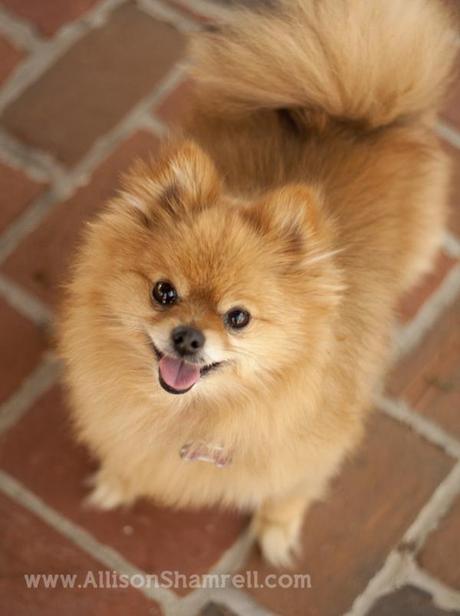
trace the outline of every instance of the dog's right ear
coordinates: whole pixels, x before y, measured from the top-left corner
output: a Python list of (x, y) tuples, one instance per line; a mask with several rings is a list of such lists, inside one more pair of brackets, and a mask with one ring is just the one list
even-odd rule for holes
[(166, 150), (157, 162), (137, 161), (123, 179), (122, 197), (137, 210), (146, 223), (150, 225), (170, 219), (176, 219), (211, 206), (216, 201), (221, 189), (220, 181), (214, 165), (208, 155), (197, 145), (191, 141), (185, 141)]

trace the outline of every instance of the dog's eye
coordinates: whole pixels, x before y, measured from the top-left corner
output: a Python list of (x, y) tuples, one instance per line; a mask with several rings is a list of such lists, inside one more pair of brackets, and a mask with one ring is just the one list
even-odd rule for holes
[(251, 316), (249, 312), (241, 308), (233, 308), (225, 314), (224, 318), (225, 324), (229, 327), (233, 329), (241, 329), (247, 326), (250, 321)]
[(166, 281), (158, 281), (154, 286), (152, 290), (152, 296), (155, 301), (163, 306), (167, 305), (171, 305), (176, 303), (178, 297), (177, 292), (174, 286), (170, 283)]

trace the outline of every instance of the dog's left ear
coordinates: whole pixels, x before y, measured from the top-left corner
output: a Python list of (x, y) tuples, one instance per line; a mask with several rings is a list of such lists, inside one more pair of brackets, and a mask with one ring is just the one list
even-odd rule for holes
[(258, 231), (267, 235), (278, 244), (282, 253), (286, 258), (295, 257), (297, 261), (304, 255), (309, 252), (318, 241), (328, 235), (328, 223), (322, 209), (322, 197), (319, 191), (313, 187), (301, 184), (297, 185), (289, 185), (266, 194), (253, 206), (245, 212), (246, 217)]
[(166, 217), (176, 219), (189, 212), (205, 209), (215, 202), (220, 192), (220, 181), (214, 165), (209, 157), (198, 145), (191, 141), (185, 141), (177, 145), (173, 146), (166, 150), (158, 162), (148, 164), (143, 161), (138, 161), (123, 179), (123, 191), (122, 195), (143, 217), (145, 222), (149, 224), (161, 221)]

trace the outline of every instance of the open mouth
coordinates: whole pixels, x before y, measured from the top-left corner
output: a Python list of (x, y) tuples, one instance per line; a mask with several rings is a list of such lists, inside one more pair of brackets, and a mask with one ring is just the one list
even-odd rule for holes
[(181, 358), (166, 355), (159, 351), (152, 342), (152, 347), (159, 363), (159, 381), (164, 390), (172, 394), (183, 394), (189, 391), (199, 381), (201, 377), (218, 368), (222, 362), (217, 362), (202, 366), (198, 364), (188, 362)]

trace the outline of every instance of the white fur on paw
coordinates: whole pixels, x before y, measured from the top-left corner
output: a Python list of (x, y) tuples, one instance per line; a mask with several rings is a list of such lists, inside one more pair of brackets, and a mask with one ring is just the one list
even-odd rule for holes
[(264, 521), (262, 522), (258, 521), (256, 528), (256, 534), (263, 556), (267, 562), (276, 567), (292, 567), (299, 548), (299, 543), (298, 539), (299, 531), (299, 525), (291, 523), (279, 523)]
[(108, 510), (113, 509), (123, 504), (127, 504), (130, 500), (126, 495), (123, 490), (120, 482), (115, 481), (109, 482), (105, 480), (99, 472), (95, 476), (90, 479), (90, 483), (94, 486), (90, 494), (85, 500), (85, 504), (89, 507), (104, 510)]

